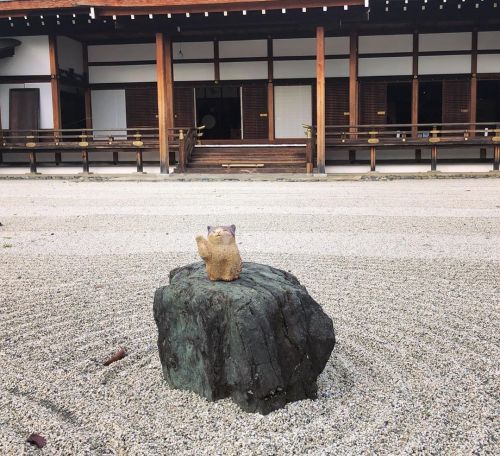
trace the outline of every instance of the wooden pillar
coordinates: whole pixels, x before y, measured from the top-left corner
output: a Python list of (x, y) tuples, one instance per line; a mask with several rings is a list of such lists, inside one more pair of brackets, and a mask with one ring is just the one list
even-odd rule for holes
[(88, 48), (87, 44), (83, 44), (83, 68), (85, 80), (85, 90), (84, 94), (85, 112), (85, 128), (92, 129), (92, 118), (91, 95), (91, 90), (89, 86), (88, 67)]
[[(51, 34), (49, 37), (49, 55), (51, 79), (52, 108), (53, 114), (53, 126), (54, 130), (59, 130), (62, 128), (60, 96), (59, 75), (57, 52), (57, 37)], [(61, 153), (56, 151), (55, 156), (56, 165), (61, 162)], [(61, 136), (61, 132), (55, 132), (53, 136)]]
[[(358, 35), (357, 31), (351, 31), (350, 38), (349, 72), (349, 125), (352, 126), (358, 125), (359, 121), (358, 109), (358, 93), (359, 89), (358, 78)], [(356, 132), (356, 128), (351, 128), (350, 130), (351, 134)]]
[(267, 42), (268, 58), (268, 74), (267, 97), (267, 104), (268, 126), (268, 139), (271, 141), (275, 139), (274, 97), (274, 82), (273, 49), (273, 40), (269, 37)]
[(500, 167), (500, 145), (495, 145), (494, 148), (494, 163), (493, 168), (495, 171), (499, 171)]
[(316, 91), (317, 125), (317, 167), (318, 173), (325, 174), (325, 89), (325, 42), (324, 27), (320, 26), (316, 30)]
[(475, 29), (472, 34), (472, 42), (471, 65), (471, 72), (470, 95), (470, 104), (469, 108), (470, 128), (471, 130), (470, 135), (471, 137), (475, 136), (475, 132), (477, 119), (477, 72), (478, 50), (478, 33)]
[(418, 124), (419, 106), (419, 95), (418, 64), (418, 59), (419, 39), (418, 32), (414, 32), (413, 37), (413, 68), (412, 72), (413, 76), (412, 83), (412, 90), (411, 113), (412, 133), (412, 137), (415, 138), (418, 136), (418, 127), (415, 125)]
[(370, 171), (373, 172), (376, 170), (376, 148), (373, 146), (371, 146), (370, 149)]
[(172, 44), (171, 39), (166, 37), (162, 32), (156, 34), (156, 51), (157, 73), (158, 105), (159, 133), (160, 165), (160, 173), (165, 174), (169, 174), (169, 149), (168, 142), (169, 128), (173, 128), (173, 86), (172, 63)]
[(218, 39), (214, 39), (214, 75), (215, 83), (218, 83), (220, 80), (220, 64), (219, 47), (219, 43)]
[(431, 171), (436, 171), (437, 169), (437, 146), (433, 145), (431, 148)]

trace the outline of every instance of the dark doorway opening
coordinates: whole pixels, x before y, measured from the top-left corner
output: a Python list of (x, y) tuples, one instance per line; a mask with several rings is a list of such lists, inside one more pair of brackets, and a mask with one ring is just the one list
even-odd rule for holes
[(402, 82), (404, 83), (388, 83), (387, 88), (387, 124), (411, 124), (411, 118), (412, 88), (410, 83)]
[(61, 110), (61, 123), (63, 129), (81, 129), (85, 128), (85, 102), (84, 95), (81, 91), (61, 90), (60, 94)]
[(477, 94), (477, 122), (500, 122), (500, 80), (484, 80), (482, 81), (478, 81)]
[(240, 93), (240, 87), (207, 87), (203, 88), (196, 88), (196, 110), (197, 126), (205, 126), (203, 139), (241, 139), (241, 116)]
[(442, 123), (443, 85), (442, 81), (430, 81), (428, 82), (421, 82), (419, 85), (419, 123)]

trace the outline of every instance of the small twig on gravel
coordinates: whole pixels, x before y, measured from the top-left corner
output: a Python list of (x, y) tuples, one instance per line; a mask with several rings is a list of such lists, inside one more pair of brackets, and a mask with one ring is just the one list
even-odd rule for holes
[(127, 352), (126, 348), (121, 348), (116, 352), (109, 358), (103, 362), (103, 366), (107, 366), (119, 360), (124, 358), (127, 354)]
[(34, 433), (33, 433), (28, 437), (27, 442), (39, 448), (43, 448), (46, 444), (46, 439), (42, 436), (38, 434)]

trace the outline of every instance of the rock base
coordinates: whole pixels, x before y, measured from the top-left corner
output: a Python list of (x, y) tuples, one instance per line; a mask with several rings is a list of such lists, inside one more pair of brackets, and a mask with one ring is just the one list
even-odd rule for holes
[(240, 278), (232, 282), (213, 282), (208, 279), (203, 262), (199, 262), (173, 270), (170, 274), (170, 285), (157, 289), (154, 300), (154, 315), (158, 328), (158, 346), (164, 377), (171, 387), (195, 392), (211, 401), (230, 397), (245, 411), (265, 414), (282, 407), (288, 402), (317, 397), (317, 378), (328, 360), (335, 343), (335, 338), (332, 321), (292, 274), (268, 266), (254, 263), (244, 263)]

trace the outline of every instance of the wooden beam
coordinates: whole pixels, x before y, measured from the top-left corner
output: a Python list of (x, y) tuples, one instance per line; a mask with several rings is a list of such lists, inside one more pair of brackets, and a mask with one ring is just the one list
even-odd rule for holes
[(218, 39), (214, 39), (214, 79), (217, 84), (220, 80), (220, 60), (219, 43)]
[(173, 111), (172, 94), (173, 90), (172, 77), (172, 60), (171, 39), (167, 39), (164, 33), (156, 33), (156, 40), (157, 83), (158, 99), (159, 140), (160, 160), (160, 172), (163, 174), (169, 174), (169, 156), (168, 133), (169, 127), (173, 122)]
[[(358, 125), (358, 92), (359, 88), (358, 79), (358, 32), (353, 30), (350, 35), (350, 44), (349, 67), (349, 125), (351, 126)], [(351, 133), (354, 132), (355, 129), (351, 129)]]
[[(56, 131), (62, 128), (61, 109), (60, 97), (59, 74), (57, 51), (57, 37), (51, 34), (49, 37), (49, 56), (51, 79), (51, 92), (53, 119), (53, 127)], [(55, 152), (55, 161), (57, 165), (61, 162), (61, 152)], [(54, 134), (60, 136), (60, 131)]]
[(268, 135), (268, 140), (275, 140), (275, 126), (274, 103), (274, 83), (273, 81), (274, 77), (273, 54), (273, 41), (271, 37), (269, 37), (267, 42), (268, 64), (268, 78), (267, 93)]
[[(471, 64), (471, 72), (470, 95), (469, 115), (470, 123), (470, 130), (476, 130), (477, 114), (477, 74), (478, 52), (478, 31), (474, 30), (472, 33), (472, 41)], [(471, 131), (470, 135), (471, 137), (475, 136), (475, 132)]]
[[(419, 108), (419, 83), (418, 74), (419, 70), (418, 67), (419, 37), (418, 32), (415, 31), (413, 34), (413, 59), (412, 72), (413, 76), (412, 83), (411, 115), (411, 123), (414, 125), (418, 124)], [(415, 138), (418, 136), (418, 127), (414, 126), (412, 128), (412, 137)]]
[(316, 29), (316, 109), (317, 117), (316, 121), (317, 125), (317, 167), (318, 173), (325, 174), (325, 157), (326, 153), (325, 146), (325, 38), (324, 27), (318, 26)]

